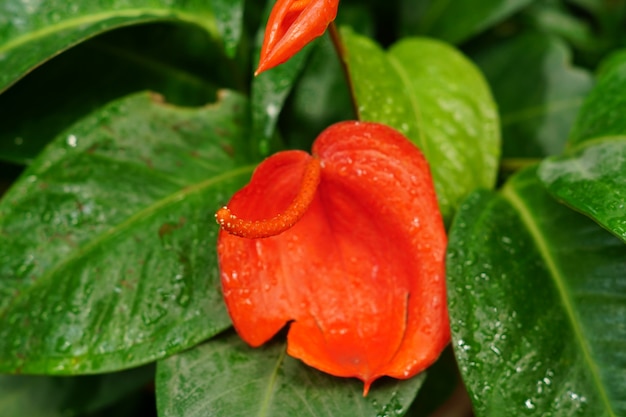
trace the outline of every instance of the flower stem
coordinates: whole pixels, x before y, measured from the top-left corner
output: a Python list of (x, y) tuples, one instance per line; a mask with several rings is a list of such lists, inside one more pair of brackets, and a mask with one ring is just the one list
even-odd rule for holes
[(356, 118), (360, 119), (359, 108), (357, 102), (354, 88), (347, 63), (346, 55), (343, 43), (342, 43), (340, 34), (334, 21), (329, 24), (329, 31), (332, 42), (340, 62), (350, 93), (351, 101), (354, 113)]
[(511, 174), (531, 165), (539, 163), (542, 160), (538, 158), (504, 158), (501, 160), (500, 167), (501, 171), (505, 174)]

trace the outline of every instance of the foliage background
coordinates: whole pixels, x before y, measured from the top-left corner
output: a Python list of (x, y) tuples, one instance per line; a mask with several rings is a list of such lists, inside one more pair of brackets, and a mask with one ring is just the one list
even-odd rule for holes
[[(327, 34), (284, 65), (253, 79), (264, 22), (273, 2), (222, 0), (116, 0), (109, 2), (0, 0), (0, 221), (0, 413), (4, 416), (175, 416), (242, 415), (384, 416), (469, 415), (626, 416), (626, 210), (626, 51), (626, 4), (622, 1), (584, 0), (447, 1), (443, 0), (342, 0), (337, 22), (341, 29), (350, 86)], [(284, 355), (284, 336), (263, 348), (250, 350), (234, 335), (222, 302), (214, 247), (217, 229), (211, 213), (246, 181), (260, 159), (282, 148), (308, 149), (316, 135), (333, 122), (355, 118), (384, 122), (402, 131), (426, 152), (450, 235), (447, 265), (452, 344), (430, 370), (408, 381), (386, 380), (376, 383), (367, 399), (360, 396), (360, 383), (326, 376)]]

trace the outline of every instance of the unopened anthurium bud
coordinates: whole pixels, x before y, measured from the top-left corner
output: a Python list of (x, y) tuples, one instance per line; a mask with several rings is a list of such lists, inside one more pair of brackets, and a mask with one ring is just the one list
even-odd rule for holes
[(313, 367), (336, 376), (360, 378), (365, 384), (364, 395), (374, 380), (383, 376), (406, 379), (422, 371), (436, 360), (450, 339), (446, 302), (444, 257), (446, 236), (428, 165), (420, 151), (397, 131), (377, 123), (342, 122), (325, 130), (314, 143), (312, 155), (302, 151), (282, 151), (263, 161), (254, 173), (249, 184), (239, 191), (217, 216), (223, 227), (218, 237), (218, 252), (223, 292), (230, 316), (239, 335), (253, 347), (266, 342), (289, 322), (288, 353)]
[(257, 75), (286, 61), (294, 55), (310, 42), (323, 34), (328, 26), (336, 17), (339, 0), (278, 0), (272, 10), (267, 24), (258, 67), (255, 73)]

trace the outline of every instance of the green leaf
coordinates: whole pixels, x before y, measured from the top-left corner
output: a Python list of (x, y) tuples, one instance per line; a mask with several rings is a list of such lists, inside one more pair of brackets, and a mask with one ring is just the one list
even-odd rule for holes
[(622, 135), (626, 134), (626, 119), (623, 115), (623, 110), (626, 106), (626, 53), (622, 52), (609, 59), (610, 64), (605, 64), (596, 85), (584, 101), (572, 130), (570, 141), (571, 145), (576, 145), (588, 140), (604, 136)]
[(17, 163), (30, 163), (46, 144), (72, 123), (115, 99), (137, 91), (151, 90), (162, 94), (168, 102), (183, 105), (201, 105), (215, 100), (216, 85), (235, 86), (234, 71), (228, 76), (222, 75), (216, 62), (226, 63), (219, 46), (205, 32), (194, 26), (180, 26), (168, 24), (152, 24), (119, 29), (99, 36), (70, 49), (34, 71), (0, 96), (0, 114), (4, 115), (0, 134), (0, 158)]
[[(281, 110), (298, 77), (304, 68), (306, 61), (316, 42), (312, 42), (283, 64), (264, 72), (254, 78), (252, 82), (251, 102), (252, 124), (252, 133), (255, 143), (252, 150), (256, 157), (266, 157), (273, 151), (276, 146), (272, 146), (272, 142)], [(257, 34), (256, 43), (255, 64), (258, 63), (265, 29), (265, 25), (275, 1), (268, 1), (264, 14), (263, 25)]]
[(401, 26), (405, 34), (416, 35), (427, 35), (445, 40), (452, 43), (460, 43), (472, 36), (498, 23), (533, 2), (531, 0), (511, 0), (507, 1), (495, 0), (483, 0), (479, 2), (472, 0), (431, 0), (417, 3), (413, 0), (402, 0)]
[(588, 416), (626, 416), (626, 403), (622, 400), (626, 387), (626, 363), (624, 359), (626, 300), (626, 246), (591, 220), (555, 202), (542, 186), (536, 175), (536, 166), (515, 175), (498, 194), (485, 191), (475, 192), (461, 207), (451, 229), (447, 262), (449, 307), (455, 352), (477, 416), (551, 415), (555, 417)]
[(585, 101), (580, 111), (572, 132), (570, 142), (573, 146), (565, 155), (552, 158), (543, 162), (539, 171), (541, 179), (550, 192), (558, 199), (595, 220), (601, 225), (622, 239), (626, 241), (626, 217), (625, 205), (626, 195), (623, 190), (626, 184), (626, 124), (621, 116), (622, 110), (626, 105), (626, 51), (622, 50), (606, 59), (600, 68), (598, 82)]
[(229, 319), (222, 302), (215, 249), (217, 229), (212, 212), (249, 178), (252, 166), (241, 166), (241, 149), (246, 142), (246, 101), (235, 93), (222, 92), (218, 103), (199, 109), (180, 108), (162, 103), (158, 97), (142, 94), (118, 101), (85, 118), (58, 137), (25, 172), (0, 202), (0, 372), (63, 374), (105, 372), (143, 364), (192, 346), (229, 326)]
[(440, 206), (445, 219), (449, 222), (461, 200), (477, 187), (491, 187), (495, 184), (498, 162), (500, 141), (497, 111), (488, 87), (482, 76), (472, 63), (453, 48), (438, 41), (420, 38), (408, 38), (397, 43), (386, 53), (372, 41), (344, 29), (342, 33), (347, 52), (347, 61), (361, 120), (380, 122), (396, 128), (410, 139), (423, 151), (431, 166)]
[(563, 156), (551, 158), (542, 162), (538, 173), (540, 178), (551, 194), (571, 207), (590, 217), (626, 242), (626, 136), (601, 138), (588, 142)]
[(287, 62), (265, 72), (255, 77), (252, 83), (251, 105), (252, 109), (252, 133), (256, 143), (254, 150), (258, 156), (265, 157), (275, 150), (272, 142), (281, 110), (299, 75), (303, 69), (307, 58), (314, 44), (310, 44)]
[(176, 355), (158, 363), (157, 372), (157, 408), (161, 417), (260, 416), (284, 417), (327, 416), (341, 417), (366, 416), (402, 416), (422, 384), (425, 374), (403, 381), (385, 379), (375, 383), (367, 397), (362, 396), (363, 384), (355, 379), (337, 378), (308, 367), (301, 362), (286, 355), (284, 343), (272, 342), (260, 348), (254, 349), (244, 344), (234, 332), (229, 332), (189, 351)]
[(0, 73), (0, 92), (7, 88), (32, 69), (64, 50), (94, 35), (119, 27), (157, 21), (171, 21), (198, 25), (213, 36), (217, 36), (216, 22), (210, 9), (209, 2), (205, 0), (170, 0), (114, 0), (110, 2), (97, 2), (85, 1), (67, 2), (60, 0), (50, 0), (45, 2), (18, 2), (8, 1), (0, 2), (0, 65), (3, 69)]
[(91, 376), (66, 377), (28, 376), (20, 375), (16, 376), (0, 375), (0, 408), (4, 417), (65, 417), (76, 416), (86, 413), (91, 413), (116, 402), (153, 380), (155, 370), (154, 366), (144, 366), (136, 369), (110, 374)]
[(492, 88), (499, 110), (502, 124), (503, 158), (537, 158), (562, 153), (573, 122), (585, 96), (592, 87), (592, 77), (586, 71), (572, 66), (570, 52), (566, 44), (555, 37), (536, 32), (526, 32), (520, 35), (505, 39), (486, 48), (481, 48), (472, 56), (477, 64), (483, 71)]
[(224, 42), (225, 50), (229, 57), (234, 57), (241, 37), (243, 26), (243, 18), (244, 0), (209, 0), (215, 13), (217, 28)]

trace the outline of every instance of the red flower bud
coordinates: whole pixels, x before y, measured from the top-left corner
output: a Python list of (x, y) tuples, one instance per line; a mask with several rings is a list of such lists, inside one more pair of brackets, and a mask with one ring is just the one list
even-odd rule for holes
[(294, 55), (310, 42), (323, 34), (328, 26), (336, 17), (339, 0), (278, 0), (272, 10), (267, 25), (258, 68), (254, 74), (257, 75), (286, 61)]
[(288, 353), (315, 368), (337, 376), (359, 378), (365, 383), (364, 396), (374, 380), (384, 375), (404, 379), (419, 373), (435, 361), (450, 339), (446, 301), (444, 256), (446, 236), (428, 165), (420, 151), (400, 133), (386, 126), (373, 123), (343, 122), (326, 129), (314, 143), (312, 156), (302, 151), (285, 151), (268, 158), (258, 166), (249, 184), (234, 195), (227, 208), (221, 209), (216, 216), (222, 227), (217, 241), (223, 291), (229, 313), (240, 336), (253, 347), (264, 344), (289, 322)]

